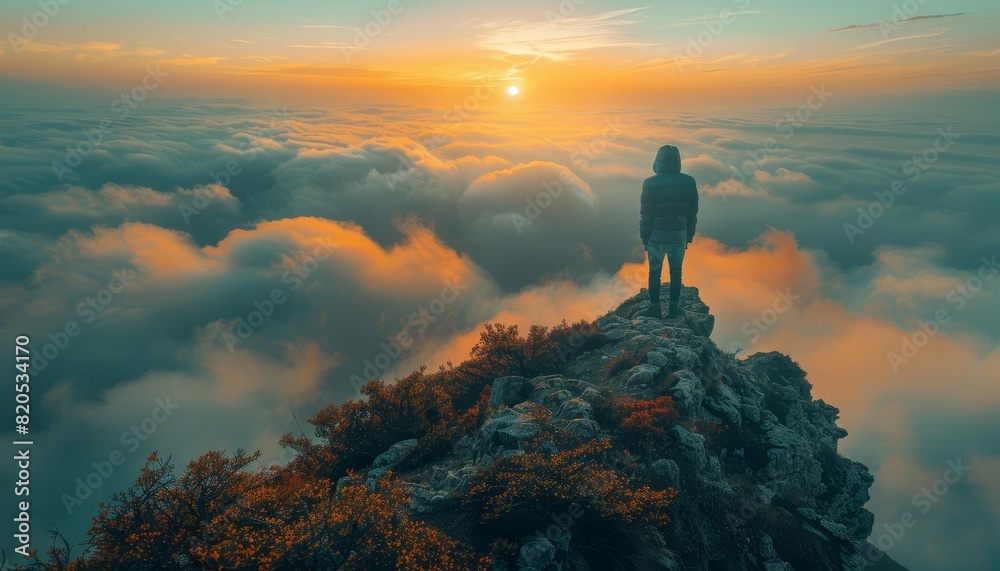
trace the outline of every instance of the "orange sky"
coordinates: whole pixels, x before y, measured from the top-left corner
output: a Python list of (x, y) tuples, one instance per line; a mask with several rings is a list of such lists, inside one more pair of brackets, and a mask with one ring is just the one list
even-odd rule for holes
[[(484, 80), (504, 91), (509, 84), (520, 87), (519, 103), (547, 105), (655, 106), (668, 105), (797, 104), (810, 87), (824, 85), (835, 91), (857, 94), (958, 89), (996, 89), (1000, 75), (1000, 45), (989, 3), (962, 2), (985, 12), (938, 14), (925, 10), (891, 29), (877, 23), (893, 22), (892, 7), (863, 9), (849, 2), (827, 18), (807, 14), (739, 8), (750, 1), (723, 3), (717, 12), (688, 2), (666, 12), (660, 7), (602, 9), (598, 2), (579, 6), (565, 15), (539, 9), (484, 7), (451, 12), (404, 6), (383, 25), (376, 20), (385, 8), (374, 2), (367, 12), (334, 6), (325, 19), (314, 18), (316, 11), (268, 13), (249, 5), (187, 26), (150, 20), (157, 9), (112, 12), (100, 18), (95, 7), (90, 26), (75, 26), (61, 14), (31, 36), (11, 5), (0, 9), (0, 16), (13, 34), (0, 53), (0, 75), (97, 88), (127, 88), (142, 78), (147, 65), (158, 66), (170, 74), (157, 95), (241, 97), (292, 102), (391, 103), (444, 107), (466, 100)], [(508, 96), (480, 98), (485, 106), (510, 102)]]

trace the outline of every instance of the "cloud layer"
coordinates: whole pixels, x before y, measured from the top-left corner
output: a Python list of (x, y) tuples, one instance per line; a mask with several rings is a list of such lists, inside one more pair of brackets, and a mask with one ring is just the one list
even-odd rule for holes
[[(86, 137), (108, 114), (107, 108), (5, 111), (0, 157), (0, 306), (3, 337), (30, 333), (38, 359), (33, 432), (47, 453), (38, 463), (40, 499), (33, 516), (79, 537), (100, 500), (130, 482), (145, 455), (156, 449), (182, 463), (209, 449), (261, 448), (267, 463), (284, 461), (276, 440), (326, 403), (354, 397), (359, 378), (394, 375), (463, 358), (484, 321), (547, 325), (594, 316), (644, 287), (645, 267), (637, 230), (637, 193), (659, 144), (677, 144), (703, 195), (698, 235), (685, 262), (685, 282), (698, 287), (718, 318), (716, 341), (727, 350), (787, 352), (809, 372), (816, 394), (842, 410), (846, 453), (869, 464), (877, 476), (871, 506), (877, 517), (875, 538), (912, 506), (912, 497), (941, 477), (949, 460), (973, 466), (888, 552), (913, 570), (950, 566), (983, 570), (1000, 563), (1000, 552), (976, 533), (1000, 533), (996, 414), (1000, 396), (996, 383), (1000, 278), (993, 271), (1000, 240), (995, 231), (997, 121), (917, 114), (882, 117), (837, 109), (837, 94), (802, 93), (802, 107), (707, 116), (690, 113), (450, 110), (383, 107), (265, 109), (236, 101), (149, 101), (96, 143)], [(75, 489), (111, 451), (121, 449), (127, 461), (85, 498)], [(52, 168), (75, 150), (81, 155), (68, 172)], [(177, 408), (160, 423), (156, 409), (166, 399)], [(970, 538), (962, 545), (941, 541), (958, 530)], [(67, 514), (64, 493), (79, 500)]]

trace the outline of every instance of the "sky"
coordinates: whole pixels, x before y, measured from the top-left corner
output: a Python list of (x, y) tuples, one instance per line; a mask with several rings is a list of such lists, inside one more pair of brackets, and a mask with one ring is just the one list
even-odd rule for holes
[[(80, 541), (100, 501), (131, 483), (146, 455), (156, 450), (182, 465), (208, 450), (261, 449), (263, 466), (290, 460), (276, 443), (326, 404), (356, 397), (358, 378), (392, 377), (464, 358), (485, 322), (550, 325), (598, 316), (644, 286), (645, 264), (637, 227), (639, 190), (660, 144), (676, 144), (702, 198), (698, 232), (685, 261), (685, 285), (696, 286), (717, 317), (715, 342), (740, 355), (773, 350), (789, 354), (808, 372), (815, 396), (841, 409), (842, 453), (867, 464), (876, 478), (868, 507), (877, 517), (872, 539), (910, 570), (1000, 568), (1000, 383), (1000, 284), (998, 214), (1000, 135), (997, 6), (987, 1), (842, 2), (808, 10), (790, 1), (618, 3), (331, 2), (189, 1), (127, 3), (69, 0), (50, 16), (34, 2), (3, 2), (0, 13), (0, 339), (30, 334), (36, 353), (32, 416), (36, 530), (52, 524)], [(908, 511), (917, 521), (900, 539), (885, 534)], [(951, 462), (971, 466), (955, 483), (941, 486)], [(89, 480), (117, 452), (123, 463)]]
[(446, 104), (483, 80), (519, 82), (524, 103), (626, 105), (789, 104), (788, 96), (821, 80), (847, 91), (865, 94), (991, 88), (998, 67), (995, 5), (987, 0), (878, 2), (851, 0), (817, 10), (805, 10), (794, 0), (753, 0), (670, 2), (631, 6), (594, 0), (562, 0), (550, 3), (414, 2), (407, 0), (360, 2), (300, 1), (293, 6), (261, 0), (186, 0), (133, 3), (94, 0), (61, 4), (51, 18), (31, 2), (5, 2), (0, 12), (8, 30), (0, 70), (7, 78), (73, 85), (74, 90), (99, 92), (113, 85), (130, 85), (142, 77), (148, 64), (176, 71), (161, 94), (346, 103)]

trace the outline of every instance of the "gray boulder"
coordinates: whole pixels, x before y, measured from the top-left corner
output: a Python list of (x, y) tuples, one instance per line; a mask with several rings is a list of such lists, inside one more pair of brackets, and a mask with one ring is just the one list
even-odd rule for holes
[(560, 570), (561, 566), (553, 565), (556, 555), (556, 548), (547, 538), (541, 537), (534, 537), (525, 543), (520, 550), (517, 565), (519, 571), (543, 571)]
[(492, 384), (489, 404), (491, 408), (498, 408), (502, 405), (511, 407), (525, 400), (531, 391), (531, 385), (525, 378), (518, 376), (508, 376), (495, 379)]

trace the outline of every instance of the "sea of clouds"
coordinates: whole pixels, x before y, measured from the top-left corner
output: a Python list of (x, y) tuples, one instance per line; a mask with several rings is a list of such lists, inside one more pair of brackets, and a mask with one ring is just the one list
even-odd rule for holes
[[(0, 339), (32, 337), (33, 509), (36, 533), (52, 524), (78, 542), (100, 503), (132, 482), (149, 452), (171, 455), (178, 467), (208, 450), (261, 449), (263, 466), (288, 461), (276, 442), (326, 404), (356, 397), (359, 381), (375, 375), (389, 381), (419, 366), (462, 361), (485, 322), (547, 325), (593, 317), (644, 287), (644, 256), (637, 229), (639, 189), (660, 144), (677, 145), (702, 194), (698, 232), (685, 264), (685, 284), (697, 287), (718, 318), (715, 339), (727, 351), (775, 350), (790, 354), (808, 372), (816, 396), (842, 409), (843, 453), (868, 464), (876, 477), (869, 508), (877, 515), (873, 539), (909, 569), (1000, 568), (1000, 464), (1000, 403), (998, 191), (998, 122), (987, 115), (832, 112), (806, 92), (801, 108), (712, 113), (491, 109), (465, 113), (405, 107), (270, 107), (229, 100), (149, 100), (123, 118), (105, 106), (55, 108), (9, 103), (0, 108)], [(950, 461), (971, 467), (942, 490)], [(12, 487), (12, 474), (3, 469), (4, 490)], [(895, 526), (910, 511), (916, 524)]]

